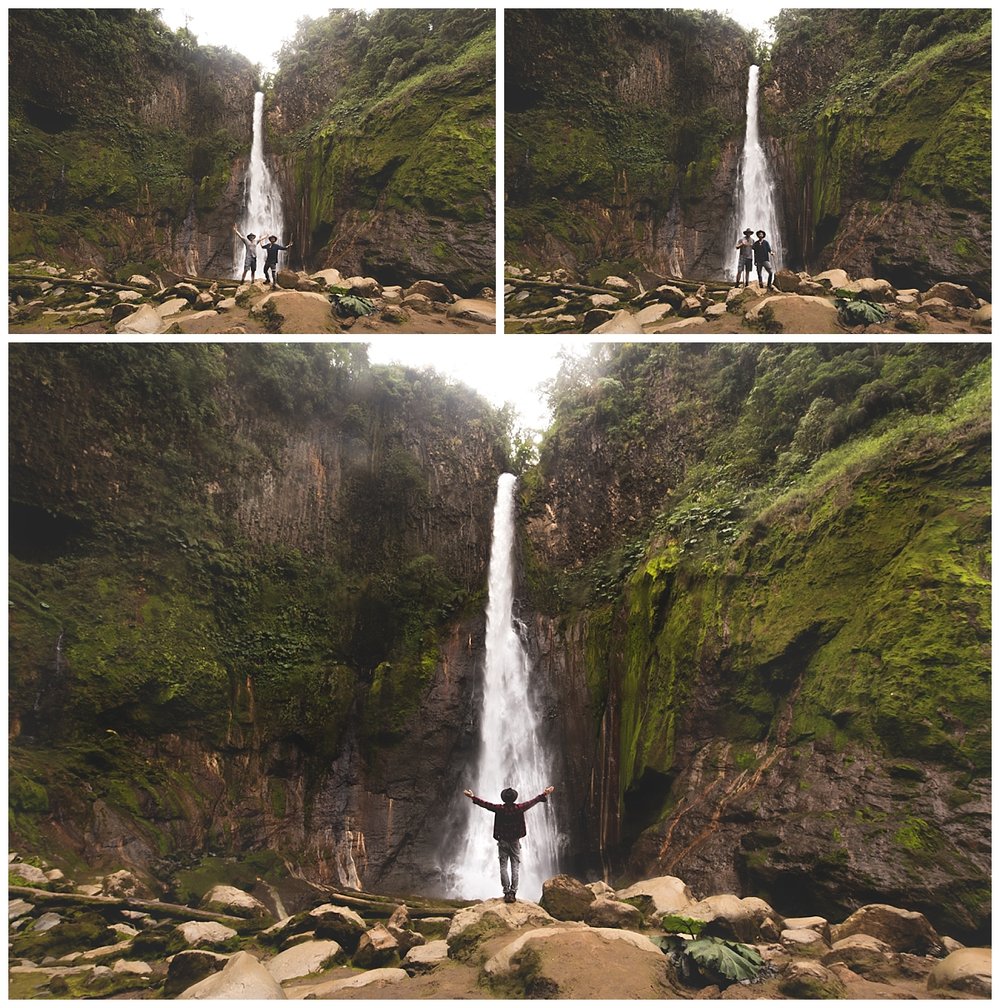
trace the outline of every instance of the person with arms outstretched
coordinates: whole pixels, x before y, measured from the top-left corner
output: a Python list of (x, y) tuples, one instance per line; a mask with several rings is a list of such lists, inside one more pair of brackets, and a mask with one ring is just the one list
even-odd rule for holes
[[(493, 837), (497, 841), (500, 866), (500, 877), (505, 902), (512, 903), (516, 901), (521, 856), (520, 851), (520, 839), (526, 835), (526, 826), (524, 812), (539, 802), (547, 802), (548, 796), (556, 789), (550, 785), (534, 798), (526, 802), (516, 803), (518, 792), (508, 786), (500, 794), (502, 805), (495, 804), (478, 797), (469, 789), (462, 792), (475, 804), (495, 813)], [(508, 875), (508, 863), (511, 870)]]
[(278, 243), (277, 235), (270, 235), (267, 239), (261, 238), (259, 244), (265, 249), (266, 255), (266, 259), (264, 267), (264, 278), (267, 283), (269, 271), (271, 275), (270, 281), (272, 289), (276, 286), (276, 273), (278, 254), (279, 250), (286, 250), (291, 247), (293, 243), (289, 241), (288, 245), (282, 245)]
[(249, 233), (245, 236), (240, 234), (234, 223), (233, 230), (244, 245), (246, 250), (245, 260), (241, 283), (245, 282), (247, 272), (251, 273), (251, 283), (255, 282), (255, 274), (257, 261), (255, 240), (257, 235)]

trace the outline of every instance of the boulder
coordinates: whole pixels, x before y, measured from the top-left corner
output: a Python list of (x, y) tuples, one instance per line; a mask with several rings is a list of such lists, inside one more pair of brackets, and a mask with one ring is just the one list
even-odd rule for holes
[(285, 980), (307, 976), (321, 971), (343, 957), (342, 947), (337, 942), (330, 940), (313, 940), (297, 944), (277, 954), (265, 964), (267, 970), (279, 983)]
[[(49, 930), (62, 922), (63, 918), (58, 914), (53, 912), (46, 912), (39, 916), (35, 921), (32, 930), (36, 933), (43, 932)], [(117, 934), (117, 927), (114, 929)], [(132, 936), (136, 933), (135, 931)]]
[(213, 308), (215, 304), (215, 298), (209, 292), (200, 292), (194, 302), (195, 307), (200, 308)]
[(958, 309), (949, 302), (941, 298), (932, 298), (922, 300), (916, 311), (921, 315), (929, 315), (940, 321), (952, 321), (957, 317)]
[(9, 878), (16, 883), (18, 879), (24, 884), (34, 887), (45, 886), (48, 882), (44, 871), (41, 869), (27, 863), (20, 862), (9, 865)]
[(35, 907), (29, 902), (19, 898), (8, 900), (8, 914), (9, 922), (29, 915)]
[(279, 984), (255, 957), (245, 952), (236, 952), (226, 963), (222, 971), (196, 983), (179, 994), (177, 999), (224, 1000), (255, 1000), (286, 999), (286, 995)]
[(463, 318), (488, 324), (496, 324), (496, 302), (481, 298), (463, 298), (455, 301), (449, 305), (446, 314), (449, 318)]
[(587, 908), (583, 919), (589, 926), (597, 928), (617, 928), (629, 930), (637, 930), (643, 926), (643, 915), (637, 907), (602, 894), (598, 896)]
[(166, 289), (161, 296), (165, 299), (175, 299), (180, 298), (191, 304), (195, 303), (200, 293), (199, 289), (193, 284), (183, 282), (174, 285)]
[(335, 269), (326, 269), (314, 273), (310, 275), (311, 279), (324, 284), (329, 287), (333, 287), (344, 286), (344, 281), (339, 271)]
[(678, 309), (685, 298), (685, 294), (680, 288), (668, 284), (664, 284), (657, 287), (653, 290), (646, 293), (643, 298), (643, 302), (652, 302), (669, 303), (674, 309)]
[(896, 305), (903, 308), (909, 308), (914, 307), (919, 304), (919, 299), (916, 295), (900, 293), (898, 291), (895, 300)]
[(819, 933), (828, 944), (832, 942), (829, 922), (826, 918), (819, 916), (805, 916), (807, 917), (785, 918), (783, 922), (785, 929), (795, 930), (802, 929), (808, 929)]
[(235, 297), (230, 297), (220, 300), (216, 306), (216, 310), (220, 312), (234, 311), (237, 307), (237, 303)]
[(174, 998), (182, 991), (186, 990), (205, 978), (219, 973), (231, 956), (202, 949), (181, 950), (170, 958), (163, 992), (166, 997)]
[(987, 303), (980, 306), (973, 314), (970, 321), (976, 327), (987, 331), (991, 330), (992, 324), (992, 308), (991, 304)]
[(642, 881), (617, 892), (617, 899), (635, 905), (646, 916), (658, 916), (669, 913), (677, 913), (694, 901), (693, 893), (683, 881), (673, 876), (664, 876)]
[(956, 307), (975, 309), (979, 307), (979, 300), (970, 288), (948, 282), (939, 282), (922, 295), (920, 302), (924, 303), (929, 300), (940, 299)]
[(179, 924), (175, 927), (174, 932), (182, 938), (186, 945), (192, 948), (221, 945), (238, 936), (237, 931), (218, 922), (204, 921), (191, 921)]
[(366, 925), (358, 913), (352, 909), (331, 904), (324, 904), (311, 910), (306, 916), (304, 930), (309, 929), (314, 930), (317, 938), (330, 938), (336, 941), (351, 953), (356, 949), (362, 936), (366, 930)]
[(985, 998), (991, 998), (991, 948), (964, 948), (953, 952), (933, 966), (927, 980), (928, 991), (939, 991)]
[(431, 972), (448, 958), (448, 945), (446, 940), (440, 939), (409, 949), (402, 962), (402, 966), (410, 976)]
[(806, 960), (797, 960), (790, 964), (779, 984), (779, 991), (787, 997), (814, 1000), (841, 999), (846, 995), (845, 987), (839, 978), (828, 968), (817, 962)]
[(557, 920), (570, 921), (583, 921), (590, 904), (597, 898), (582, 882), (566, 874), (560, 874), (544, 882), (540, 902), (541, 907)]
[(415, 311), (420, 314), (434, 314), (435, 311), (434, 304), (429, 297), (419, 293), (415, 293), (404, 296), (402, 307)]
[(584, 332), (601, 334), (606, 333), (638, 333), (638, 328), (633, 321), (634, 316), (625, 308), (612, 313), (606, 309), (592, 309), (584, 315)]
[(426, 938), (414, 929), (405, 905), (401, 905), (392, 914), (386, 924), (386, 928), (396, 941), (399, 955), (404, 956), (413, 948), (425, 944)]
[(860, 299), (880, 303), (885, 303), (894, 301), (897, 293), (888, 281), (880, 279), (863, 278), (846, 284), (843, 289), (855, 295)]
[(747, 303), (753, 301), (758, 295), (755, 289), (750, 287), (735, 287), (730, 289), (727, 293), (725, 302), (727, 311), (736, 314), (742, 314)]
[(827, 944), (822, 936), (818, 932), (808, 929), (786, 929), (780, 932), (780, 942), (783, 948), (795, 954), (808, 953), (817, 950), (826, 948)]
[(870, 935), (859, 933), (841, 939), (834, 943), (832, 950), (825, 954), (821, 960), (824, 965), (843, 964), (853, 972), (873, 982), (888, 982), (897, 971), (900, 957), (887, 943)]
[(375, 278), (369, 277), (353, 276), (344, 280), (343, 284), (348, 287), (351, 294), (359, 297), (374, 298), (380, 297), (382, 289), (381, 286)]
[(728, 309), (726, 303), (716, 303), (708, 306), (704, 311), (704, 316), (708, 319), (720, 318), (724, 316), (728, 313)]
[(590, 303), (596, 308), (615, 306), (619, 303), (619, 298), (609, 294), (594, 294), (589, 297)]
[(170, 315), (176, 314), (189, 307), (189, 303), (186, 298), (178, 297), (170, 298), (158, 305), (155, 310), (162, 320)]
[(631, 283), (623, 278), (616, 276), (610, 276), (605, 278), (603, 282), (600, 286), (630, 294), (635, 293), (635, 288)]
[(142, 287), (148, 289), (157, 289), (160, 284), (145, 276), (136, 274), (129, 277), (126, 283), (132, 286)]
[(641, 332), (644, 326), (655, 324), (673, 312), (673, 307), (668, 303), (653, 303), (639, 310), (635, 315), (633, 321), (639, 328), (637, 331)]
[(452, 301), (452, 294), (444, 284), (428, 280), (419, 280), (404, 290), (404, 299), (415, 294), (422, 295), (432, 301), (446, 304)]
[(143, 304), (135, 311), (130, 313), (115, 325), (115, 332), (119, 334), (159, 334), (165, 327), (162, 319), (154, 308), (147, 304)]
[(679, 309), (679, 313), (683, 316), (689, 317), (700, 314), (703, 309), (702, 300), (693, 294), (684, 298)]
[(171, 327), (175, 326), (183, 333), (214, 332), (214, 322), (219, 319), (219, 313), (213, 309), (186, 313), (171, 322)]
[(153, 967), (148, 963), (141, 961), (120, 959), (113, 964), (111, 968), (113, 974), (120, 975), (150, 976), (153, 972)]
[(594, 881), (596, 882), (587, 883), (586, 887), (592, 891), (596, 897), (603, 897), (615, 898), (615, 890), (606, 881)]
[(371, 986), (384, 986), (397, 983), (408, 979), (408, 973), (400, 968), (381, 968), (367, 971), (358, 975), (325, 983), (311, 989), (308, 995), (309, 999), (329, 999), (339, 992), (353, 990)]
[(795, 273), (787, 269), (781, 269), (776, 272), (773, 282), (778, 291), (785, 293), (798, 293), (803, 279)]
[(131, 871), (121, 870), (104, 877), (101, 881), (101, 892), (103, 896), (119, 899), (127, 899), (136, 898), (149, 894), (138, 878)]
[(398, 285), (383, 287), (382, 292), (382, 299), (388, 304), (401, 304), (403, 297), (402, 287)]
[(841, 924), (833, 927), (831, 933), (835, 947), (837, 942), (851, 935), (862, 933), (881, 939), (897, 952), (908, 952), (920, 955), (942, 955), (944, 950), (940, 937), (923, 914), (883, 904), (872, 904), (861, 907)]
[(385, 925), (377, 924), (362, 935), (352, 959), (353, 965), (366, 969), (378, 968), (396, 964), (400, 956), (400, 950), (398, 941)]
[(128, 303), (134, 303), (142, 300), (144, 295), (138, 291), (125, 290), (116, 292), (116, 296), (119, 302)]
[(690, 904), (681, 909), (680, 915), (705, 922), (704, 934), (742, 942), (754, 943), (762, 938), (761, 926), (777, 917), (774, 910), (762, 900), (750, 897), (744, 899), (730, 894), (719, 894)]
[(760, 322), (770, 317), (773, 323), (780, 327), (777, 331), (785, 331), (799, 333), (828, 334), (844, 331), (838, 322), (837, 308), (832, 301), (824, 297), (803, 295), (778, 294), (766, 296), (749, 307), (745, 316), (748, 322)]
[(485, 939), (495, 934), (531, 926), (536, 928), (555, 923), (555, 919), (537, 904), (522, 900), (509, 904), (500, 899), (491, 899), (459, 910), (453, 918), (446, 938), (451, 956), (457, 958), (466, 957)]
[(926, 323), (920, 314), (914, 311), (902, 311), (896, 318), (894, 323), (897, 330), (913, 333), (918, 333), (926, 330)]
[(812, 281), (821, 285), (827, 289), (838, 289), (845, 288), (850, 281), (848, 274), (843, 269), (833, 269), (817, 274), (811, 277)]
[(224, 885), (216, 885), (205, 895), (201, 903), (203, 909), (230, 916), (249, 918), (263, 917), (268, 915), (268, 910), (264, 904), (248, 893), (235, 887)]

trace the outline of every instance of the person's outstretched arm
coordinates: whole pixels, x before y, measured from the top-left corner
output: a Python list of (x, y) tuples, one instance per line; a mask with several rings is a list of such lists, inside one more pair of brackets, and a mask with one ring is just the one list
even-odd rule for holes
[(474, 800), (475, 796), (471, 790), (467, 789), (463, 791), (464, 796)]

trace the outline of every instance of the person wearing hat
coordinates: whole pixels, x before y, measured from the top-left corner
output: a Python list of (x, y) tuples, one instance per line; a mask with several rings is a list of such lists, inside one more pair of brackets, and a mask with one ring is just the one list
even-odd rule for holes
[(771, 290), (773, 286), (774, 271), (771, 262), (771, 248), (769, 243), (766, 239), (766, 231), (758, 230), (756, 234), (758, 240), (752, 246), (759, 286), (763, 286), (762, 271), (766, 269), (769, 275), (767, 289)]
[[(506, 903), (516, 902), (516, 891), (519, 879), (520, 855), (520, 839), (526, 835), (525, 811), (539, 802), (545, 802), (550, 794), (555, 790), (553, 786), (548, 786), (539, 795), (528, 801), (516, 804), (518, 794), (515, 789), (508, 787), (501, 792), (502, 805), (491, 803), (474, 795), (470, 789), (462, 792), (477, 805), (495, 813), (493, 837), (497, 841), (500, 866), (500, 878)], [(508, 876), (508, 861), (510, 866), (510, 873)]]
[(267, 282), (269, 271), (271, 275), (270, 279), (272, 290), (276, 285), (276, 271), (278, 255), (279, 250), (285, 250), (291, 247), (293, 243), (289, 241), (288, 245), (280, 245), (276, 235), (270, 235), (266, 240), (269, 244), (265, 244), (265, 239), (262, 237), (259, 244), (265, 249), (266, 255), (266, 259), (264, 269), (264, 274), (265, 282)]
[(739, 287), (741, 274), (744, 276), (744, 288), (749, 284), (753, 259), (753, 232), (748, 227), (743, 233), (743, 237), (738, 243), (736, 248), (739, 252), (739, 256), (736, 283)]
[(255, 279), (255, 275), (257, 259), (256, 255), (255, 234), (249, 233), (245, 236), (240, 234), (234, 223), (233, 230), (244, 245), (246, 250), (246, 253), (243, 272), (241, 279), (241, 283), (245, 282), (247, 272), (251, 273), (251, 284)]

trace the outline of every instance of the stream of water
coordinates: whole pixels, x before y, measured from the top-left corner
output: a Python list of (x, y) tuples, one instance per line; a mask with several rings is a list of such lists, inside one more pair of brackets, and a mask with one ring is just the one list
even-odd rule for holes
[(759, 136), (758, 113), (759, 67), (753, 64), (749, 69), (746, 111), (746, 136), (738, 176), (738, 195), (731, 233), (732, 238), (726, 262), (727, 278), (735, 279), (737, 270), (736, 243), (745, 228), (765, 231), (772, 250), (772, 266), (777, 270), (783, 263), (783, 253), (778, 226), (773, 180)]
[[(251, 153), (245, 180), (245, 198), (243, 214), (236, 227), (243, 236), (254, 232), (258, 241), (263, 236), (274, 234), (283, 244), (283, 216), (280, 192), (268, 167), (263, 151), (263, 111), (264, 93), (257, 92), (254, 99), (253, 130)], [(242, 274), (245, 257), (245, 245), (234, 235), (233, 276), (238, 279)], [(258, 277), (262, 274), (264, 251), (258, 247)]]
[[(543, 882), (558, 873), (560, 837), (555, 810), (560, 798), (557, 780), (551, 780), (552, 763), (532, 693), (532, 665), (522, 641), (523, 627), (516, 622), (513, 614), (516, 477), (504, 473), (498, 481), (489, 572), (486, 640), (479, 750), (473, 778), (464, 785), (489, 802), (500, 803), (500, 791), (509, 786), (518, 791), (518, 803), (537, 796), (549, 783), (558, 787), (548, 803), (540, 803), (526, 812), (527, 835), (522, 841), (521, 881), (518, 889), (525, 899), (538, 900)], [(492, 838), (493, 814), (463, 798), (467, 806), (464, 836), (456, 847), (456, 860), (447, 873), (452, 895), (470, 900), (501, 896), (496, 842)]]

